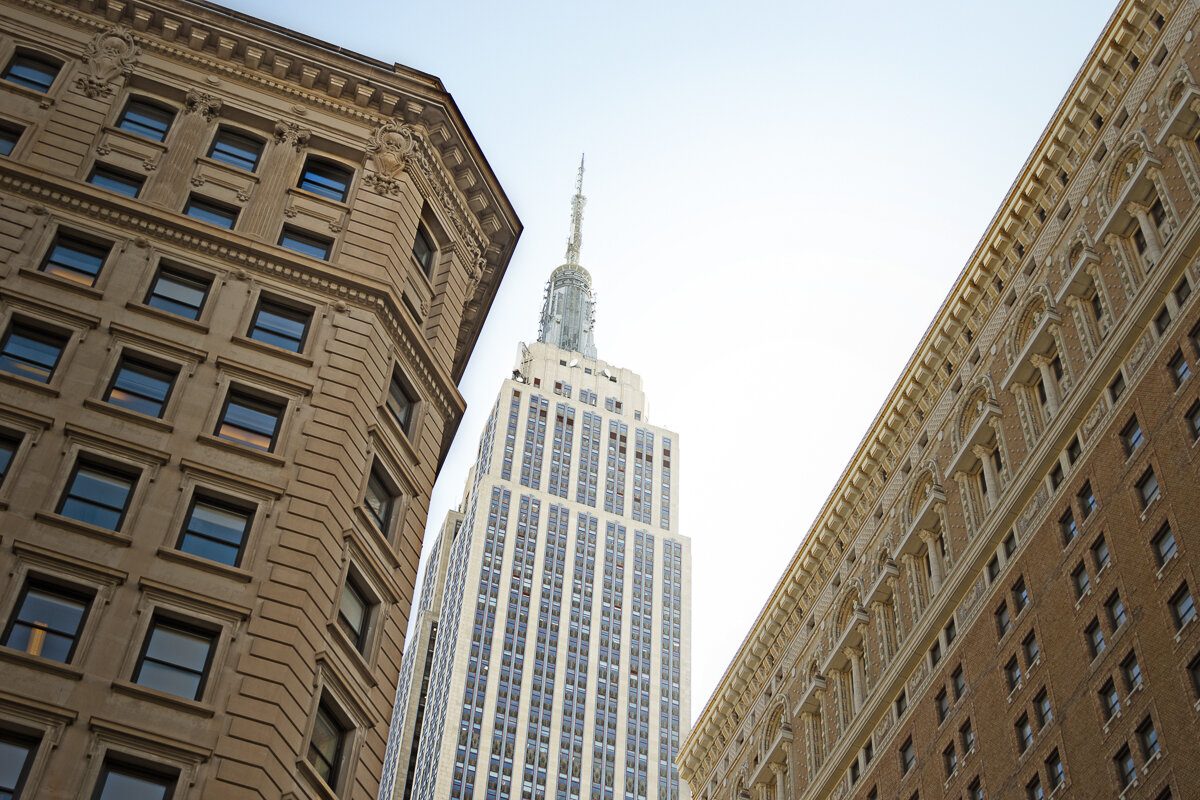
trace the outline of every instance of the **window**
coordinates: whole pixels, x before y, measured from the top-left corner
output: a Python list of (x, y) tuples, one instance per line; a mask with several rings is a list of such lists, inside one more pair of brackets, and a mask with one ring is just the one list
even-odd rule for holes
[(160, 104), (137, 98), (130, 98), (117, 122), (117, 127), (155, 141), (161, 142), (165, 140), (175, 115), (174, 110)]
[(92, 800), (167, 800), (173, 794), (176, 780), (174, 776), (106, 759), (101, 771)]
[(1141, 685), (1143, 680), (1141, 668), (1137, 658), (1136, 653), (1131, 651), (1122, 662), (1121, 668), (1127, 691), (1131, 692)]
[(1011, 629), (1011, 617), (1006, 603), (1002, 602), (995, 612), (996, 625), (999, 636), (1003, 637)]
[(1000, 569), (998, 557), (993, 554), (987, 565), (987, 572), (989, 581), (994, 581), (998, 576)]
[(0, 156), (10, 156), (24, 131), (24, 127), (5, 121), (0, 121)]
[(401, 429), (407, 434), (411, 433), (410, 428), (417, 402), (415, 393), (411, 392), (403, 378), (398, 371), (392, 377), (386, 402), (387, 408)]
[(0, 484), (2, 484), (11, 466), (14, 457), (21, 444), (20, 437), (11, 436), (0, 432)]
[(36, 656), (64, 663), (70, 662), (92, 599), (88, 594), (31, 578), (26, 581), (14, 608), (14, 612), (4, 632), (3, 645)]
[(1033, 743), (1033, 732), (1032, 727), (1026, 714), (1022, 714), (1015, 724), (1015, 730), (1018, 742), (1018, 748), (1022, 753)]
[(56, 236), (41, 266), (41, 271), (53, 275), (87, 286), (94, 285), (110, 252), (110, 246), (60, 231)]
[(1031, 631), (1025, 638), (1022, 645), (1027, 665), (1032, 666), (1040, 657), (1040, 646), (1037, 640), (1035, 632)]
[(1102, 300), (1099, 291), (1093, 291), (1088, 301), (1094, 319), (1098, 322), (1102, 320), (1104, 315), (1104, 309)]
[(144, 177), (132, 174), (108, 165), (96, 163), (90, 173), (87, 182), (98, 187), (117, 194), (132, 198), (138, 197), (144, 183)]
[(178, 545), (180, 551), (232, 566), (239, 566), (254, 514), (252, 510), (197, 492), (193, 497)]
[(217, 227), (227, 229), (233, 229), (239, 213), (237, 209), (197, 195), (190, 195), (184, 210), (184, 214)]
[(1008, 662), (1005, 667), (1005, 674), (1008, 687), (1011, 691), (1015, 690), (1020, 684), (1022, 677), (1022, 672), (1017, 658), (1014, 655)]
[(1187, 418), (1189, 426), (1193, 439), (1200, 439), (1200, 399), (1191, 406), (1187, 412)]
[(1181, 629), (1196, 618), (1196, 613), (1194, 601), (1187, 584), (1183, 583), (1172, 597), (1170, 602), (1172, 614), (1177, 629)]
[(1168, 363), (1168, 366), (1174, 380), (1176, 387), (1185, 382), (1190, 376), (1190, 366), (1180, 350), (1177, 350)]
[(1084, 564), (1081, 561), (1072, 572), (1072, 578), (1076, 593), (1077, 599), (1082, 597), (1090, 588), (1090, 579)]
[(1102, 709), (1106, 720), (1111, 718), (1120, 711), (1120, 703), (1118, 694), (1115, 685), (1111, 679), (1103, 685), (1099, 691), (1099, 697)]
[(27, 53), (17, 52), (9, 62), (2, 76), (6, 81), (43, 94), (48, 93), (61, 69), (60, 63), (51, 59)]
[(1038, 775), (1034, 775), (1026, 785), (1026, 795), (1028, 800), (1044, 800), (1045, 794)]
[(284, 226), (279, 241), (279, 245), (287, 249), (321, 260), (328, 260), (332, 250), (332, 241), (322, 237), (299, 230), (290, 226)]
[(943, 752), (943, 760), (947, 778), (951, 776), (956, 772), (958, 765), (957, 752), (953, 742), (947, 746)]
[(1078, 528), (1072, 510), (1068, 509), (1060, 516), (1059, 523), (1060, 530), (1063, 538), (1064, 544), (1069, 544), (1078, 534)]
[(942, 657), (942, 648), (940, 640), (935, 640), (929, 651), (929, 658), (932, 666), (939, 664)]
[(1053, 490), (1057, 490), (1062, 485), (1065, 479), (1065, 474), (1061, 463), (1057, 462), (1056, 461), (1050, 472), (1050, 479)]
[(1034, 703), (1039, 729), (1043, 728), (1054, 720), (1051, 703), (1046, 689), (1044, 687), (1035, 698)]
[(215, 644), (215, 633), (157, 615), (152, 621), (133, 676), (133, 683), (196, 701), (201, 697)]
[(1177, 554), (1177, 543), (1169, 523), (1166, 523), (1158, 532), (1152, 541), (1157, 561), (1160, 566), (1166, 563)]
[(1114, 404), (1118, 401), (1125, 391), (1126, 385), (1123, 373), (1118, 371), (1109, 386), (1109, 391)]
[(950, 709), (948, 694), (945, 688), (941, 688), (935, 699), (935, 706), (937, 713), (939, 723), (945, 721)]
[(899, 757), (902, 773), (907, 774), (915, 764), (915, 751), (911, 737), (903, 743), (899, 750)]
[(1012, 590), (1012, 594), (1014, 602), (1014, 606), (1018, 614), (1026, 608), (1029, 602), (1029, 594), (1023, 577), (1018, 579)]
[(413, 243), (412, 256), (427, 277), (432, 277), (435, 253), (436, 251), (427, 233), (423, 227), (418, 227)]
[(1082, 515), (1085, 520), (1096, 509), (1097, 503), (1096, 498), (1089, 481), (1084, 483), (1077, 495)]
[(1003, 551), (1006, 559), (1011, 559), (1016, 549), (1016, 540), (1015, 535), (1011, 532), (1009, 532), (1003, 541)]
[(957, 630), (955, 621), (952, 617), (944, 627), (943, 632), (945, 641), (948, 646), (952, 644), (957, 637)]
[(263, 140), (223, 127), (218, 130), (208, 153), (209, 158), (248, 172), (255, 172), (263, 149)]
[(374, 604), (367, 593), (351, 574), (343, 585), (338, 615), (338, 624), (360, 652), (365, 648), (370, 621)]
[(1114, 592), (1109, 598), (1106, 603), (1106, 608), (1111, 626), (1115, 630), (1121, 627), (1127, 621), (1127, 609), (1118, 592)]
[(1188, 667), (1193, 689), (1199, 698), (1200, 696), (1200, 654), (1191, 661)]
[(1091, 547), (1095, 564), (1097, 571), (1103, 570), (1110, 563), (1110, 552), (1104, 536), (1100, 536)]
[(59, 514), (82, 522), (111, 530), (120, 530), (138, 474), (81, 459), (76, 464), (58, 508)]
[(166, 403), (178, 374), (178, 370), (172, 370), (157, 366), (126, 355), (122, 357), (104, 397), (105, 402), (153, 417), (161, 417)]
[(960, 737), (964, 752), (969, 753), (975, 748), (976, 740), (976, 736), (974, 732), (971, 720), (967, 719), (959, 729)]
[(1125, 450), (1127, 454), (1131, 454), (1139, 448), (1145, 439), (1137, 417), (1133, 415), (1121, 431), (1121, 439)]
[(1065, 771), (1063, 763), (1059, 753), (1056, 748), (1044, 761), (1049, 784), (1052, 792), (1061, 786), (1065, 780)]
[(211, 279), (192, 274), (167, 266), (161, 266), (158, 271), (145, 302), (147, 305), (187, 319), (195, 320), (199, 317), (211, 286)]
[(1100, 624), (1096, 619), (1093, 619), (1086, 629), (1085, 634), (1091, 655), (1094, 659), (1106, 649), (1106, 644)]
[(1081, 455), (1081, 446), (1078, 437), (1073, 437), (1069, 443), (1066, 451), (1069, 463), (1073, 465), (1078, 461)]
[(369, 515), (382, 532), (387, 533), (389, 529), (397, 494), (391, 489), (390, 483), (377, 464), (372, 469), (368, 479), (366, 492), (364, 501)]
[(970, 784), (968, 788), (968, 792), (967, 796), (968, 800), (985, 800), (985, 797), (980, 778), (976, 777)]
[(951, 678), (953, 688), (956, 701), (962, 697), (965, 692), (965, 679), (962, 667), (958, 665), (953, 672)]
[(1161, 198), (1156, 198), (1150, 208), (1149, 213), (1156, 228), (1162, 229), (1166, 220), (1166, 215), (1165, 208), (1162, 202)]
[(902, 716), (906, 712), (908, 705), (906, 691), (901, 690), (895, 701), (896, 716), (898, 717)]
[(40, 740), (33, 737), (25, 736), (0, 729), (0, 797), (4, 800), (13, 800), (20, 797)]
[(349, 729), (323, 699), (318, 707), (308, 749), (308, 761), (324, 781), (332, 787), (337, 783), (345, 741), (349, 733)]
[(1166, 332), (1169, 328), (1172, 320), (1170, 310), (1164, 306), (1155, 318), (1154, 323), (1156, 331), (1160, 336)]
[(1153, 469), (1149, 467), (1137, 483), (1137, 489), (1143, 508), (1147, 507), (1158, 498), (1160, 491), (1159, 483)]
[(1114, 761), (1120, 786), (1124, 789), (1134, 782), (1136, 778), (1137, 772), (1133, 757), (1128, 746), (1123, 746), (1114, 758)]
[(248, 334), (249, 338), (297, 353), (303, 350), (312, 315), (311, 309), (306, 310), (291, 306), (267, 297), (261, 297), (253, 317)]
[(265, 451), (271, 451), (275, 448), (277, 435), (285, 407), (283, 403), (259, 398), (232, 388), (228, 395), (215, 432), (217, 436), (246, 446)]
[(0, 346), (0, 370), (24, 378), (41, 383), (49, 383), (68, 341), (68, 336), (58, 332), (43, 329), (23, 322), (13, 321)]
[(351, 169), (311, 155), (306, 161), (298, 186), (315, 194), (343, 203), (348, 195), (353, 173)]

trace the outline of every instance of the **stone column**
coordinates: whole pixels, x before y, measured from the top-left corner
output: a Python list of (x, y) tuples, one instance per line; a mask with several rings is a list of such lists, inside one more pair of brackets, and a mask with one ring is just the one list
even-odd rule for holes
[(930, 575), (931, 595), (936, 594), (942, 583), (943, 575), (942, 562), (936, 535), (931, 531), (922, 530), (918, 533), (926, 546), (930, 568)]
[(854, 648), (845, 648), (844, 653), (850, 663), (850, 671), (852, 695), (852, 708), (855, 713), (861, 708), (865, 697), (865, 679), (861, 652)]
[(980, 459), (986, 484), (986, 501), (989, 508), (993, 507), (997, 502), (999, 477), (994, 464), (991, 450), (981, 445), (975, 445), (972, 449), (973, 454)]
[(783, 764), (772, 762), (770, 766), (775, 778), (775, 796), (776, 800), (784, 800), (785, 796), (785, 786), (786, 766)]
[(876, 600), (871, 603), (871, 615), (877, 630), (878, 634), (880, 658), (880, 668), (882, 669), (884, 665), (890, 658), (890, 644), (887, 638), (887, 626), (886, 613), (883, 606), (883, 601)]
[(1125, 209), (1136, 218), (1146, 241), (1146, 249), (1145, 256), (1149, 262), (1157, 263), (1162, 253), (1161, 241), (1157, 227), (1150, 217), (1148, 208), (1140, 203), (1129, 203)]
[(1053, 415), (1058, 409), (1060, 400), (1058, 382), (1051, 365), (1051, 359), (1043, 355), (1038, 354), (1031, 357), (1031, 363), (1039, 370), (1047, 397), (1047, 407), (1048, 415)]

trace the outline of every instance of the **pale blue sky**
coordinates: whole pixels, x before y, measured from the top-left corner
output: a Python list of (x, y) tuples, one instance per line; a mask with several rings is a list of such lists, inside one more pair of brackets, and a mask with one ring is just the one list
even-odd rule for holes
[(624, 2), (437, 2), (227, 0), (238, 9), (360, 52), (439, 75), (454, 96), (526, 227), (461, 388), (470, 406), (433, 499), (430, 528), (457, 502), (483, 420), (522, 340), (534, 339), (545, 277), (562, 260), (575, 170), (581, 150), (588, 158), (582, 263), (592, 271), (599, 296), (597, 343), (601, 357), (644, 375), (654, 422), (680, 431), (681, 532), (693, 537), (693, 716), (698, 714), (1111, 13), (1113, 0), (1011, 0), (1007, 2)]

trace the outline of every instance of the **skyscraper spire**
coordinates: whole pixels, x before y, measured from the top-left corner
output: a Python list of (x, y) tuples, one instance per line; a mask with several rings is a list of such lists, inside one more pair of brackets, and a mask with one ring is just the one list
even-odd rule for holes
[(597, 355), (593, 335), (595, 301), (591, 287), (591, 275), (579, 264), (583, 210), (587, 200), (582, 191), (585, 158), (581, 155), (575, 190), (571, 203), (571, 232), (567, 245), (565, 263), (553, 271), (548, 281), (540, 320), (538, 340), (566, 350), (578, 352), (593, 359)]

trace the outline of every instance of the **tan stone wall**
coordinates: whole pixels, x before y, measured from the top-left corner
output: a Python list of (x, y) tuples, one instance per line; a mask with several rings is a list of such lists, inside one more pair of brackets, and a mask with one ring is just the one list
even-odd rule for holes
[[(437, 79), (298, 41), (209, 5), (15, 2), (0, 5), (0, 65), (19, 52), (40, 52), (63, 63), (48, 93), (0, 82), (0, 119), (24, 127), (9, 158), (0, 158), (0, 326), (7, 332), (14, 318), (69, 335), (69, 343), (46, 385), (0, 371), (0, 432), (20, 443), (0, 491), (0, 616), (8, 624), (28, 577), (95, 594), (68, 664), (0, 646), (0, 730), (38, 739), (24, 797), (88, 798), (107, 757), (178, 775), (173, 797), (375, 797), (432, 485), (464, 405), (451, 377), (460, 373), (519, 231), (518, 223)], [(214, 635), (215, 648), (198, 701), (138, 686), (134, 678), (147, 628), (157, 613), (198, 625)], [(116, 532), (73, 520), (56, 509), (80, 454), (137, 473), (129, 509)], [(196, 489), (255, 509), (241, 563), (228, 566), (178, 551), (179, 536)], [(213, 436), (231, 384), (287, 403), (276, 447), (269, 454)], [(119, 409), (103, 399), (123, 353), (180, 370), (161, 419)], [(305, 346), (296, 354), (248, 337), (256, 304), (264, 294), (313, 309)], [(212, 280), (203, 313), (193, 322), (145, 305), (159, 265), (176, 264)], [(93, 287), (42, 270), (58, 232), (80, 232), (112, 246)], [(327, 785), (306, 762), (312, 719), (323, 696), (348, 728), (339, 774)], [(222, 124), (263, 138), (263, 156), (253, 175), (207, 158), (208, 146)], [(355, 174), (345, 203), (296, 189), (305, 159), (314, 153), (345, 165)], [(176, 111), (162, 144), (120, 129), (116, 122), (130, 96), (149, 97)], [(377, 603), (361, 652), (335, 622), (348, 573)], [(388, 530), (380, 531), (362, 506), (371, 465), (378, 464), (400, 496)], [(234, 231), (219, 230), (180, 213), (193, 192), (240, 210)], [(383, 406), (394, 370), (398, 369), (420, 400), (407, 434)], [(139, 199), (128, 199), (85, 182), (98, 161), (145, 179)], [(326, 262), (275, 245), (285, 223), (328, 238), (334, 250)], [(410, 254), (419, 223), (439, 247), (430, 279)], [(402, 158), (400, 170), (380, 158), (390, 142)], [(110, 62), (104, 44), (131, 58)]]

